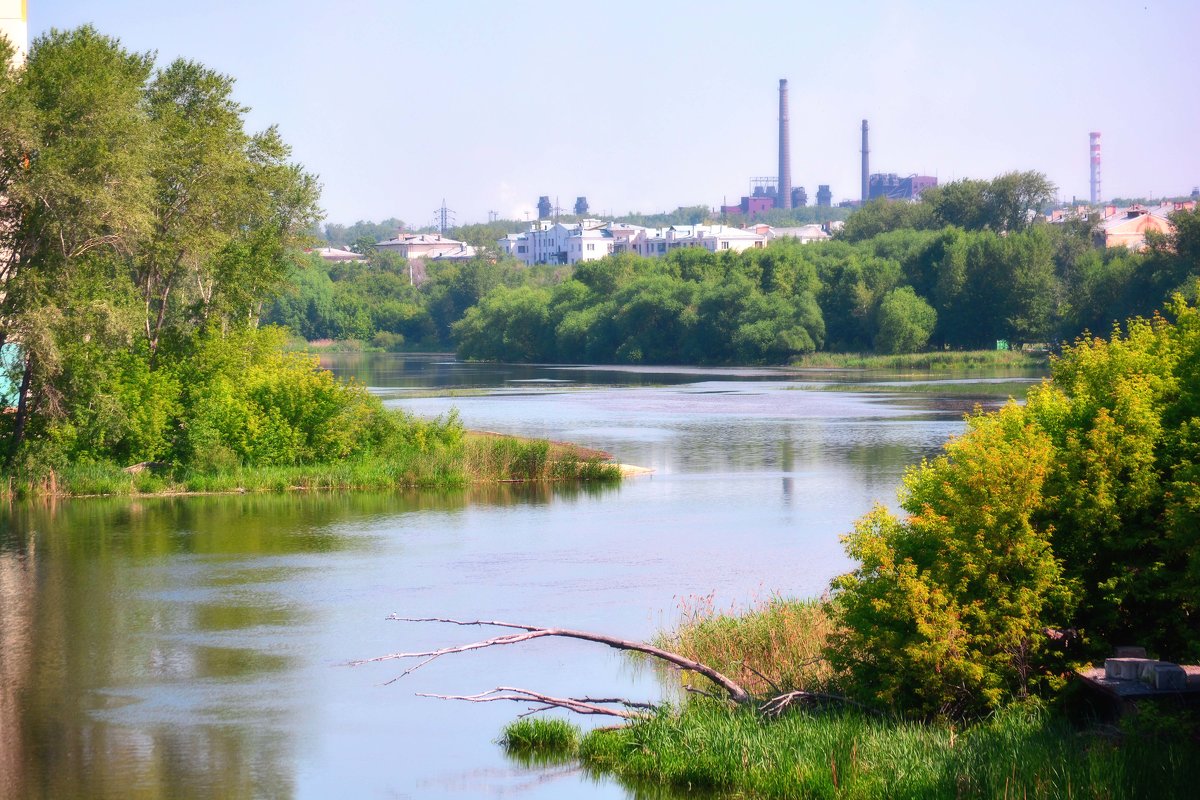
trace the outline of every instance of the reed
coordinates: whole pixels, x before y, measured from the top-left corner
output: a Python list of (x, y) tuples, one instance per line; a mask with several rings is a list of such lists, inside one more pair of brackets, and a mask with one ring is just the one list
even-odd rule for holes
[(820, 601), (772, 597), (744, 610), (720, 610), (714, 606), (712, 596), (687, 599), (681, 605), (681, 622), (673, 633), (660, 635), (656, 641), (659, 646), (706, 664), (729, 676), (755, 694), (779, 693), (795, 690), (822, 691), (830, 688), (831, 671), (821, 655), (827, 639), (835, 627)]

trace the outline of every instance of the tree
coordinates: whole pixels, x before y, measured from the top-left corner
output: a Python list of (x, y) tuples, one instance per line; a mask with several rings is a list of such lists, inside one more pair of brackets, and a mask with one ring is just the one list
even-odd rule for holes
[(1051, 380), (1030, 392), (1027, 404), (969, 417), (967, 433), (945, 445), (944, 454), (905, 475), (902, 519), (878, 507), (845, 539), (848, 552), (861, 566), (835, 580), (831, 609), (842, 627), (829, 652), (857, 696), (915, 716), (972, 716), (988, 712), (1030, 691), (1040, 675), (1064, 664), (1046, 645), (1046, 630), (1068, 626), (1080, 634), (1074, 658), (1101, 658), (1117, 644), (1137, 642), (1162, 659), (1186, 661), (1200, 654), (1200, 468), (1200, 311), (1177, 298), (1169, 309), (1175, 319), (1131, 320), (1108, 339), (1082, 338), (1055, 362)]
[(152, 55), (126, 52), (119, 43), (87, 26), (69, 32), (53, 31), (35, 40), (24, 69), (0, 79), (0, 191), (7, 198), (0, 211), (0, 278), (5, 284), (0, 306), (0, 342), (19, 341), (22, 357), (18, 412), (0, 426), (7, 441), (9, 467), (31, 435), (46, 452), (159, 450), (154, 422), (137, 408), (167, 408), (172, 379), (146, 377), (158, 367), (163, 341), (170, 337), (182, 358), (200, 329), (254, 326), (262, 303), (288, 273), (290, 247), (315, 218), (316, 181), (288, 159), (289, 151), (274, 129), (250, 136), (242, 129), (245, 110), (231, 99), (232, 80), (191, 62), (177, 61), (155, 75)]
[(937, 318), (935, 310), (909, 287), (905, 286), (892, 290), (885, 295), (879, 305), (878, 326), (874, 340), (875, 351), (886, 353), (903, 353), (916, 352), (925, 347), (935, 327)]
[(974, 231), (988, 229), (998, 232), (1023, 230), (1029, 226), (1035, 214), (1054, 200), (1056, 188), (1041, 172), (1008, 172), (989, 181), (965, 179), (929, 189), (922, 193), (921, 203), (929, 205), (943, 225), (951, 225)]
[(17, 411), (9, 428), (7, 461), (11, 464), (27, 434), (31, 417), (44, 413), (61, 414), (66, 399), (54, 383), (62, 374), (66, 349), (79, 341), (66, 334), (82, 316), (67, 299), (85, 300), (91, 318), (116, 335), (130, 323), (127, 289), (114, 281), (111, 257), (134, 249), (149, 229), (152, 185), (148, 177), (153, 136), (142, 106), (142, 89), (153, 65), (150, 55), (126, 53), (115, 41), (86, 26), (71, 32), (52, 31), (34, 41), (24, 70), (2, 88), (0, 161), (3, 165), (4, 222), (0, 225), (0, 251), (5, 257), (0, 276), (5, 288), (0, 305), (0, 343), (19, 340), (24, 355)]
[(941, 227), (940, 222), (930, 203), (920, 202), (890, 201), (885, 198), (877, 198), (854, 211), (846, 221), (844, 226), (837, 234), (838, 238), (850, 242), (857, 242), (871, 239), (883, 233), (900, 230), (925, 230)]

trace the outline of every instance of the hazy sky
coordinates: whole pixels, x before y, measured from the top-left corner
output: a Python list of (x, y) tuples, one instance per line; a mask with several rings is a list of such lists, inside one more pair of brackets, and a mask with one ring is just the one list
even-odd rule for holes
[(859, 196), (860, 120), (871, 122), (871, 171), (983, 178), (1019, 168), (1045, 171), (1066, 199), (1088, 195), (1088, 131), (1103, 132), (1104, 196), (1184, 194), (1200, 183), (1199, 1), (1042, 0), (885, 2), (862, 0), (723, 2), (456, 0), (419, 2), (280, 0), (28, 0), (31, 38), (50, 28), (92, 23), (133, 50), (157, 50), (163, 63), (180, 55), (232, 74), (255, 129), (277, 123), (298, 160), (320, 176), (328, 219), (341, 222), (396, 216), (413, 225), (428, 224), (443, 198), (461, 223), (485, 221), (489, 210), (520, 219), (546, 193), (566, 207), (585, 194), (594, 212), (663, 211), (681, 205), (718, 205), (746, 193), (748, 177), (776, 172), (778, 78), (790, 79), (793, 183), (807, 188), (811, 203), (819, 183), (831, 184), (835, 201)]

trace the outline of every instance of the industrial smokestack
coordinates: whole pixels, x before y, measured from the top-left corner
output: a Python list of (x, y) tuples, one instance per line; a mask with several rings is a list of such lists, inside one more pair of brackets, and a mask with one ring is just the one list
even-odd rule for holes
[(788, 84), (787, 79), (780, 79), (779, 84), (779, 168), (777, 206), (784, 209), (792, 209), (792, 190), (790, 160), (790, 144), (788, 102)]
[(861, 137), (862, 137), (861, 154), (862, 158), (861, 171), (861, 202), (865, 205), (869, 199), (869, 158), (868, 135), (868, 122), (865, 118), (862, 122)]
[(1090, 132), (1090, 201), (1092, 205), (1098, 205), (1101, 201), (1102, 196), (1101, 189), (1101, 132)]

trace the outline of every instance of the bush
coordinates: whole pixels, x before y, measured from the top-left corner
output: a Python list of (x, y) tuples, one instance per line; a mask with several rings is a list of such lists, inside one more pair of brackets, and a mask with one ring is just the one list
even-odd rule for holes
[(1026, 694), (1047, 623), (1062, 621), (1068, 594), (1060, 566), (1050, 548), (1050, 529), (1032, 521), (1042, 504), (1042, 488), (1054, 454), (1048, 436), (1028, 420), (1023, 409), (1011, 403), (1000, 412), (970, 417), (967, 434), (945, 445), (946, 454), (907, 473), (901, 506), (910, 515), (902, 521), (880, 506), (863, 519), (845, 539), (848, 554), (862, 563), (855, 571), (835, 579), (832, 611), (841, 630), (833, 635), (829, 654), (835, 667), (844, 673), (850, 693), (920, 717), (969, 717), (999, 708), (1014, 696)]

